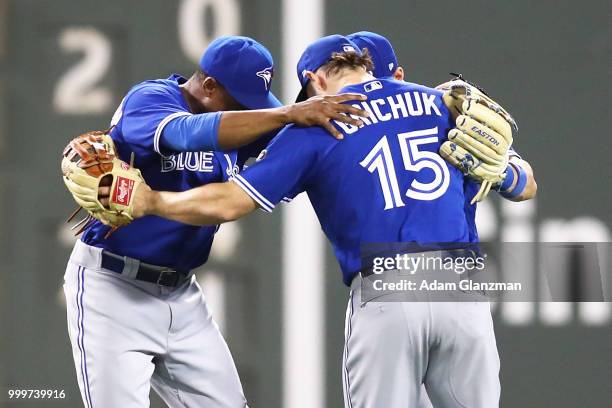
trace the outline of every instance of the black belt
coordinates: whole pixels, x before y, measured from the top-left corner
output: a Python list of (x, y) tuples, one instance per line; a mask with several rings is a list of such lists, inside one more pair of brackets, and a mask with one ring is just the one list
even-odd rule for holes
[[(162, 267), (139, 262), (137, 271), (133, 279), (156, 284), (161, 286), (170, 287), (176, 287), (188, 278), (189, 273), (175, 270), (170, 268)], [(119, 274), (123, 274), (124, 268), (126, 263), (124, 257), (104, 251), (102, 253), (101, 267)]]

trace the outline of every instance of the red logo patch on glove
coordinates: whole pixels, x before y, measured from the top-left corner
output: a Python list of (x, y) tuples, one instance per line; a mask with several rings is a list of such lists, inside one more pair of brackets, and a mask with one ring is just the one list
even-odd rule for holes
[(113, 193), (112, 202), (122, 205), (128, 205), (130, 201), (134, 186), (134, 181), (123, 177), (117, 176), (117, 181)]

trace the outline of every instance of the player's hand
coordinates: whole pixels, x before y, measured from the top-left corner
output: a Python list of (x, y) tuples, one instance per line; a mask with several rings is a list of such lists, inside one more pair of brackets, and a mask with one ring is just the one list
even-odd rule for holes
[[(116, 157), (114, 143), (108, 131), (90, 131), (75, 138), (65, 147), (61, 164), (63, 182), (80, 208), (72, 214), (69, 221), (77, 214), (79, 209), (83, 208), (90, 214), (78, 224), (82, 226), (77, 235), (95, 219), (111, 227), (107, 236), (119, 228), (128, 224), (133, 220), (132, 211), (133, 197), (140, 184), (146, 184), (139, 170), (133, 167), (133, 157), (130, 165)], [(99, 200), (98, 187), (104, 187), (106, 191), (105, 206)]]
[[(150, 201), (149, 197), (152, 192), (151, 188), (146, 183), (140, 183), (133, 194), (133, 200), (131, 216), (135, 219), (140, 218), (146, 215), (149, 207)], [(98, 189), (98, 199), (103, 206), (108, 208), (109, 204), (109, 199), (111, 190), (111, 186), (100, 186)]]
[(339, 130), (335, 128), (331, 121), (334, 120), (355, 126), (362, 126), (363, 122), (350, 116), (365, 117), (369, 116), (368, 112), (343, 103), (350, 101), (364, 101), (368, 98), (365, 95), (352, 93), (343, 93), (345, 94), (334, 95), (316, 96), (302, 102), (289, 106), (288, 109), (289, 122), (297, 124), (301, 126), (322, 126), (331, 134), (338, 139), (342, 139), (343, 135)]

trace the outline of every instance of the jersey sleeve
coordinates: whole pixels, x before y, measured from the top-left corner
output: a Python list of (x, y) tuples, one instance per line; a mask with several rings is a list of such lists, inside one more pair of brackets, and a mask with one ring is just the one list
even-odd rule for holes
[(510, 158), (515, 157), (519, 159), (522, 159), (522, 156), (511, 146), (509, 149), (508, 154)]
[(323, 137), (333, 140), (332, 138), (323, 134), (322, 136), (308, 134), (309, 130), (320, 134), (320, 128), (299, 128), (291, 126), (281, 131), (278, 135), (262, 153), (258, 161), (249, 167), (241, 174), (234, 175), (231, 180), (244, 190), (264, 211), (271, 212), (280, 201), (287, 198), (292, 198), (301, 192), (306, 190), (309, 183), (316, 174), (321, 160), (325, 153), (325, 143), (321, 143)]
[(218, 150), (218, 132), (220, 120), (222, 112), (211, 112), (203, 114), (171, 116), (173, 118), (168, 121), (159, 133), (158, 140), (154, 146), (159, 154), (170, 154), (178, 152), (184, 152)]
[(179, 117), (193, 115), (182, 107), (168, 89), (158, 85), (146, 85), (132, 91), (123, 102), (121, 120), (119, 124), (121, 133), (124, 140), (136, 153), (147, 154), (154, 152), (160, 153), (160, 136), (165, 126), (172, 120)]

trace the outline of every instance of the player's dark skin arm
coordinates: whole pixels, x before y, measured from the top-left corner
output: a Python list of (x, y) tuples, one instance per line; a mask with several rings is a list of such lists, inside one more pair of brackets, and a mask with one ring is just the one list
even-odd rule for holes
[(250, 144), (266, 133), (283, 127), (288, 124), (293, 123), (303, 126), (322, 126), (336, 138), (342, 138), (342, 133), (335, 128), (330, 121), (335, 120), (356, 126), (360, 126), (362, 122), (347, 115), (367, 117), (369, 113), (342, 102), (367, 100), (366, 96), (359, 94), (348, 94), (320, 96), (314, 97), (304, 102), (272, 109), (254, 110), (247, 111), (236, 101), (229, 94), (214, 78), (208, 77), (201, 79), (194, 74), (180, 89), (193, 114), (222, 111), (218, 132), (218, 145), (222, 150), (234, 149)]
[(315, 97), (303, 102), (273, 109), (246, 111), (235, 111), (223, 112), (221, 117), (218, 136), (219, 146), (223, 149), (230, 149), (250, 143), (262, 135), (291, 123), (295, 123), (301, 126), (323, 126), (330, 134), (339, 139), (343, 137), (342, 133), (329, 122), (333, 119), (356, 126), (362, 125), (361, 121), (346, 115), (350, 114), (362, 117), (368, 113), (341, 102), (366, 99), (362, 96), (357, 94), (342, 94), (340, 95)]

